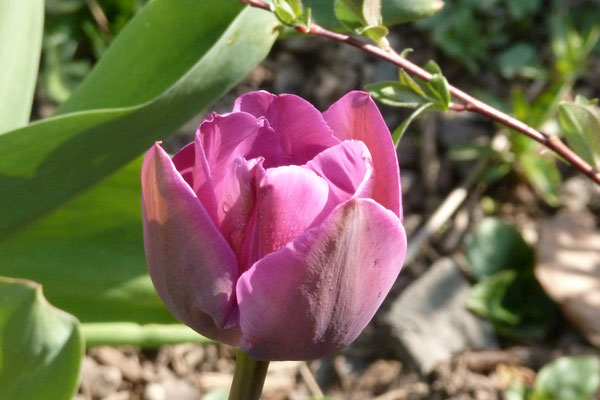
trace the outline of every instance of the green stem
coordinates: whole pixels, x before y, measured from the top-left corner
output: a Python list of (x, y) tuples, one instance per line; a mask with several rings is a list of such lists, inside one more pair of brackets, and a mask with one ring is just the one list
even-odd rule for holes
[(256, 400), (260, 399), (269, 363), (268, 361), (259, 361), (247, 355), (238, 349), (236, 360), (236, 366), (232, 384), (229, 396), (229, 400)]

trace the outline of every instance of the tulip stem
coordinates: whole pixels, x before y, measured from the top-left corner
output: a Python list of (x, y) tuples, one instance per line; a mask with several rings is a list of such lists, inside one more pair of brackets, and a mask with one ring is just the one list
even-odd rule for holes
[(236, 366), (229, 396), (229, 400), (256, 400), (260, 399), (269, 364), (269, 362), (257, 360), (238, 349), (236, 357)]

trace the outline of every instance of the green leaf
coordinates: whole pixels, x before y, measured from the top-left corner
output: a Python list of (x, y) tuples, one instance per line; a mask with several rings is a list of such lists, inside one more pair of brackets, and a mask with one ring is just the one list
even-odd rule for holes
[(81, 361), (84, 354), (84, 345), (77, 319), (51, 306), (43, 297), (41, 286), (32, 282), (0, 277), (0, 400), (45, 400), (68, 399), (73, 397), (78, 386)]
[(242, 9), (232, 3), (215, 0), (154, 0), (139, 13), (120, 34), (86, 81), (59, 110), (62, 115), (38, 122), (0, 136), (0, 218), (0, 239), (47, 213), (106, 177), (150, 147), (153, 142), (167, 136), (213, 102), (247, 74), (267, 54), (275, 39), (278, 22), (273, 14), (249, 7)]
[[(392, 26), (401, 23), (412, 21), (430, 16), (442, 9), (444, 5), (443, 1), (439, 0), (382, 0), (382, 17), (384, 26)], [(337, 30), (344, 30), (344, 25), (337, 19), (335, 10), (338, 0), (303, 0), (305, 7), (311, 7), (313, 14), (313, 18), (315, 22), (327, 28)]]
[(149, 277), (145, 261), (140, 203), (141, 196), (140, 177), (141, 159), (138, 159), (92, 190), (77, 198), (25, 231), (18, 233), (0, 244), (0, 275), (29, 279), (43, 284), (46, 296), (56, 306), (75, 315), (84, 322), (132, 321), (140, 324), (163, 323), (171, 324), (176, 322), (157, 295)]
[(357, 30), (364, 27), (368, 24), (363, 15), (362, 0), (335, 0), (335, 14), (338, 20), (350, 30)]
[[(427, 98), (427, 94), (419, 84), (403, 69), (399, 69), (399, 80), (401, 84), (412, 91), (420, 96), (420, 97)], [(403, 51), (407, 53), (407, 50)]]
[(413, 91), (410, 87), (400, 82), (377, 82), (366, 86), (365, 89), (370, 92), (373, 97), (384, 104), (397, 107), (417, 108), (428, 102), (428, 99), (421, 96)]
[(214, 341), (202, 336), (185, 325), (179, 324), (151, 324), (141, 325), (130, 322), (113, 322), (109, 323), (86, 323), (82, 324), (81, 328), (85, 341), (87, 347), (108, 346), (135, 346), (145, 348), (155, 348), (164, 345), (184, 343), (213, 343)]
[(307, 8), (296, 21), (296, 23), (306, 28), (309, 28), (311, 24), (312, 20), (312, 10), (309, 8)]
[(282, 22), (288, 25), (293, 25), (296, 21), (302, 14), (302, 5), (300, 0), (273, 0), (272, 5), (277, 16)]
[(372, 26), (376, 26), (382, 24), (381, 5), (381, 0), (362, 0), (362, 14), (367, 25)]
[(428, 17), (440, 11), (444, 6), (444, 1), (440, 0), (383, 0), (382, 5), (382, 13), (384, 25), (388, 26), (417, 20)]
[(536, 279), (532, 270), (528, 271), (504, 270), (490, 277), (484, 279), (474, 286), (468, 296), (466, 302), (467, 307), (472, 311), (490, 320), (499, 334), (516, 339), (525, 339), (542, 338), (556, 325), (558, 314), (556, 306), (547, 296)]
[(428, 84), (430, 91), (433, 96), (441, 105), (443, 110), (448, 111), (451, 100), (451, 97), (449, 89), (449, 85), (446, 79), (443, 75), (439, 74), (435, 74)]
[(544, 399), (555, 400), (590, 400), (594, 399), (600, 388), (600, 360), (595, 356), (584, 356), (562, 357), (543, 367), (539, 372), (534, 387), (533, 400), (540, 400)]
[(470, 266), (470, 272), (478, 279), (489, 277), (501, 271), (510, 269), (524, 271), (532, 270), (534, 263), (534, 251), (524, 240), (519, 232), (512, 226), (497, 218), (488, 217), (483, 219), (466, 242), (465, 247), (466, 256)]
[(434, 75), (437, 74), (442, 75), (442, 71), (438, 64), (435, 61), (431, 60), (430, 60), (424, 65), (423, 69), (424, 69), (428, 72)]
[(427, 113), (427, 112), (436, 108), (436, 105), (433, 103), (425, 103), (415, 110), (408, 118), (404, 120), (402, 124), (397, 127), (392, 134), (393, 139), (395, 147), (397, 148), (400, 141), (406, 131), (408, 127), (413, 121)]
[(372, 40), (379, 46), (384, 48), (389, 45), (385, 39), (389, 32), (387, 27), (379, 25), (369, 26), (365, 28), (358, 30), (358, 33)]
[(566, 133), (566, 139), (569, 145), (576, 153), (593, 166), (600, 170), (600, 118), (597, 110), (586, 104), (588, 102), (580, 98), (578, 103), (561, 102), (559, 105), (559, 115), (562, 126)]
[(26, 125), (29, 121), (36, 83), (42, 42), (44, 11), (44, 0), (1, 0), (0, 5), (0, 61), (0, 104), (0, 133)]

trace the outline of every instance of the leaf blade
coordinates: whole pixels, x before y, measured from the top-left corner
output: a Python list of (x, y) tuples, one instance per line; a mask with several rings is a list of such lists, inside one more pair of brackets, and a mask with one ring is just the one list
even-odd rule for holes
[(0, 79), (0, 133), (23, 126), (29, 121), (34, 96), (41, 50), (44, 15), (44, 0), (4, 0), (0, 5), (0, 61), (0, 77), (11, 77)]
[(32, 282), (0, 277), (0, 353), (2, 357), (0, 361), (0, 399), (32, 399), (47, 400), (72, 398), (78, 386), (80, 367), (84, 352), (84, 345), (78, 322), (74, 317), (50, 306), (42, 295), (41, 286)]
[[(61, 115), (0, 135), (0, 211), (7, 217), (0, 220), (0, 241), (11, 233), (49, 212), (109, 175), (143, 152), (155, 141), (167, 136), (201, 110), (208, 106), (241, 79), (260, 61), (264, 58), (275, 40), (274, 28), (278, 25), (277, 19), (270, 13), (248, 7), (235, 16), (218, 40), (205, 53), (196, 55), (198, 60), (188, 71), (158, 97), (148, 102), (127, 107), (92, 110)], [(84, 85), (80, 101), (77, 96), (64, 107), (75, 109), (121, 103), (111, 97), (103, 101), (90, 100)], [(161, 2), (172, 4), (173, 12), (180, 14), (191, 13), (201, 2), (182, 0), (165, 0)], [(231, 6), (216, 0), (210, 0), (217, 9)], [(188, 8), (176, 6), (187, 3)], [(179, 43), (185, 47), (191, 44)], [(189, 29), (187, 25), (179, 29)]]

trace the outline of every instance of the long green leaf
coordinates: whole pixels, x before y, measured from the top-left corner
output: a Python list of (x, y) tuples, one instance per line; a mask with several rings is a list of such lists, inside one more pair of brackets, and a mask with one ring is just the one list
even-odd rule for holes
[(42, 39), (44, 14), (44, 0), (1, 0), (0, 6), (0, 133), (26, 125), (29, 121), (34, 94), (38, 70)]
[(32, 282), (0, 277), (0, 400), (51, 400), (72, 398), (78, 385), (80, 367), (84, 351), (84, 345), (78, 322), (75, 318), (51, 306), (44, 298), (40, 286)]
[[(0, 239), (42, 216), (106, 177), (147, 149), (154, 141), (165, 137), (214, 101), (240, 80), (267, 54), (275, 39), (278, 22), (271, 13), (251, 8), (240, 9), (233, 3), (216, 0), (154, 0), (130, 24), (117, 39), (90, 77), (61, 109), (60, 113), (97, 108), (92, 110), (57, 116), (5, 134), (0, 137), (0, 223)], [(213, 21), (220, 21), (217, 29)], [(161, 45), (154, 48), (147, 43)]]
[(90, 191), (72, 201), (30, 228), (11, 237), (0, 244), (0, 275), (29, 279), (43, 284), (46, 296), (56, 306), (73, 314), (84, 322), (130, 321), (142, 324), (155, 323), (175, 323), (174, 319), (166, 309), (154, 290), (147, 271), (143, 244), (140, 202), (141, 197), (140, 178), (141, 159), (138, 159)]

